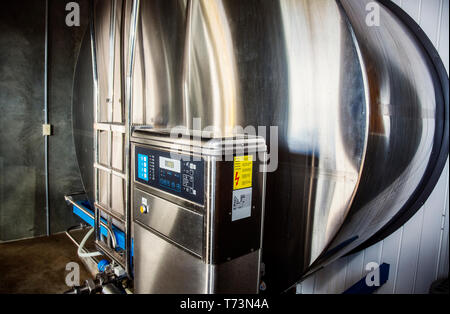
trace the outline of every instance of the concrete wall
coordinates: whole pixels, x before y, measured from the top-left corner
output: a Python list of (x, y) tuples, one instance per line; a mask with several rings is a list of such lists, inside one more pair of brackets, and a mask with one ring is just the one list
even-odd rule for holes
[[(46, 230), (44, 172), (44, 138), (42, 134), (44, 99), (44, 70), (45, 0), (16, 0), (2, 2), (0, 13), (0, 195), (0, 242), (43, 235)], [(73, 74), (80, 43), (88, 22), (88, 0), (79, 1), (81, 12), (81, 27), (68, 27), (65, 23), (66, 12), (64, 7), (68, 1), (49, 0), (49, 118), (53, 128), (53, 135), (49, 139), (49, 168), (51, 233), (60, 232), (79, 221), (70, 212), (63, 199), (64, 194), (82, 189), (75, 154), (72, 136), (71, 113)]]
[[(376, 293), (428, 293), (431, 283), (437, 279), (447, 278), (449, 271), (449, 193), (448, 189), (449, 173), (449, 167), (448, 162), (441, 177), (431, 196), (422, 208), (400, 229), (384, 240), (361, 252), (341, 259), (326, 267), (297, 286), (297, 292), (305, 294), (314, 293), (342, 293), (362, 278), (368, 273), (365, 269), (367, 263), (373, 262), (390, 264), (390, 271), (389, 280)], [(396, 0), (395, 2), (405, 10), (423, 29), (438, 50), (448, 72), (449, 68), (449, 0)]]

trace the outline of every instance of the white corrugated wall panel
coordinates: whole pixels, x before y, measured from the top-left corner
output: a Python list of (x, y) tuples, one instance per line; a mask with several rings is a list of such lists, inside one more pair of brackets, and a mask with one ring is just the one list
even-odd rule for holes
[(337, 261), (322, 270), (319, 276), (315, 280), (315, 286), (314, 293), (324, 294), (328, 293), (332, 293), (335, 291), (342, 291), (345, 287), (345, 277), (346, 273), (345, 270), (347, 266), (347, 261), (344, 257), (343, 259)]
[(448, 177), (449, 167), (449, 163), (447, 162), (446, 170), (447, 172), (447, 185), (446, 190), (447, 196), (446, 194), (445, 212), (443, 213), (442, 220), (440, 242), (440, 250), (439, 259), (437, 263), (437, 268), (435, 277), (436, 279), (441, 278), (448, 276), (449, 272), (449, 186)]
[[(368, 272), (364, 268), (369, 262), (386, 263), (390, 264), (390, 274), (388, 282), (377, 291), (377, 293), (427, 293), (430, 285), (434, 280), (447, 277), (449, 269), (449, 197), (448, 193), (449, 167), (448, 162), (441, 177), (431, 196), (420, 210), (405, 225), (383, 241), (363, 251), (341, 259), (323, 269), (300, 284), (297, 289), (297, 293), (341, 293), (358, 281)], [(438, 50), (448, 73), (449, 67), (449, 0), (392, 0), (402, 8), (419, 24)]]
[(415, 294), (428, 291), (431, 281), (435, 280), (438, 267), (437, 261), (439, 257), (441, 241), (441, 228), (443, 219), (443, 215), (445, 213), (447, 182), (446, 178), (442, 176), (439, 182), (425, 206), (423, 221), (421, 228), (420, 248), (418, 254), (418, 262), (417, 271), (414, 289)]
[(402, 241), (400, 249), (398, 265), (396, 273), (390, 273), (390, 280), (394, 276), (396, 276), (396, 282), (393, 293), (413, 293), (413, 289), (415, 282), (418, 260), (418, 254), (420, 246), (420, 236), (423, 220), (424, 208), (422, 208), (404, 225)]
[(389, 294), (394, 293), (394, 289), (396, 285), (396, 277), (392, 276), (392, 274), (396, 274), (398, 269), (400, 257), (400, 249), (402, 244), (403, 232), (403, 228), (401, 228), (394, 233), (383, 241), (383, 250), (382, 254), (381, 261), (390, 265), (391, 280), (389, 280), (380, 288), (379, 293)]
[[(347, 258), (348, 262), (346, 272), (345, 285), (343, 286), (348, 287), (352, 286), (355, 283), (360, 280), (363, 275), (364, 269), (363, 270), (364, 265), (365, 251), (364, 251), (357, 253), (348, 257)], [(335, 293), (337, 293), (336, 290)], [(338, 291), (341, 292), (343, 291)]]
[(438, 31), (439, 36), (438, 37), (438, 50), (441, 57), (447, 70), (447, 73), (449, 73), (449, 0), (442, 0), (440, 18), (440, 23)]

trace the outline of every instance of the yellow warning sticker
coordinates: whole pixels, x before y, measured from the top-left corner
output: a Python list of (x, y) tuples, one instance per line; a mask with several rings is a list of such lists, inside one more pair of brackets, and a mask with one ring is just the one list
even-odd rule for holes
[(252, 187), (252, 178), (253, 160), (253, 156), (235, 156), (234, 159), (234, 173), (233, 190), (237, 190)]

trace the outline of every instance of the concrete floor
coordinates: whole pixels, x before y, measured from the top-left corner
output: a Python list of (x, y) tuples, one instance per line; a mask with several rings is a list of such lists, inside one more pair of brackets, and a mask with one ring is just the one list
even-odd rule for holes
[(73, 242), (63, 233), (46, 237), (42, 237), (0, 244), (0, 293), (23, 294), (32, 294), (36, 293), (45, 294), (57, 294), (62, 293), (70, 289), (65, 283), (66, 276), (69, 272), (65, 269), (68, 262), (77, 262), (80, 266), (80, 283), (82, 283), (91, 276), (77, 255), (77, 249)]

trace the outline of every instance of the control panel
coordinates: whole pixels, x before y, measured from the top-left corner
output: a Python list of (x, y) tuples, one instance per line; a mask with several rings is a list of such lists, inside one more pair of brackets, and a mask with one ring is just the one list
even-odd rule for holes
[(204, 160), (193, 160), (188, 156), (173, 154), (165, 151), (161, 151), (145, 147), (135, 146), (135, 180), (140, 183), (156, 188), (188, 200), (203, 205), (204, 203)]

